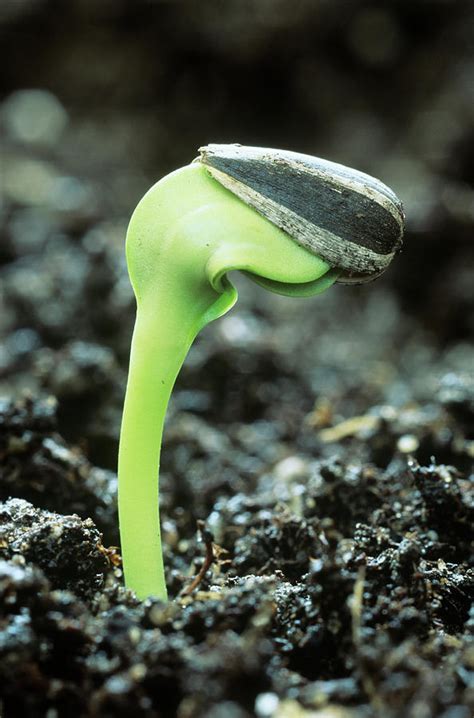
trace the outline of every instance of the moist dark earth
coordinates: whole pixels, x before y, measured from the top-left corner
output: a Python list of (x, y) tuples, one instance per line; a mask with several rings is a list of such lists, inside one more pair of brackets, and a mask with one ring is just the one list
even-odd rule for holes
[[(0, 35), (9, 60), (0, 70), (3, 198), (0, 221), (0, 714), (6, 718), (119, 717), (214, 718), (471, 718), (474, 712), (474, 486), (473, 265), (474, 199), (472, 4), (418, 2), (375, 4), (354, 0), (343, 18), (339, 3), (262, 3), (257, 16), (249, 17), (249, 4), (230, 1), (216, 14), (212, 3), (59, 3), (25, 0), (0, 9)], [(140, 601), (123, 586), (117, 516), (116, 455), (135, 306), (124, 259), (124, 236), (130, 212), (146, 189), (163, 174), (193, 159), (200, 145), (214, 141), (280, 146), (353, 164), (391, 184), (406, 205), (407, 233), (403, 250), (384, 277), (365, 287), (336, 286), (310, 301), (273, 296), (238, 275), (239, 304), (199, 336), (179, 377), (169, 410), (162, 455), (160, 499), (169, 602)], [(214, 557), (202, 580), (192, 589), (206, 556)]]

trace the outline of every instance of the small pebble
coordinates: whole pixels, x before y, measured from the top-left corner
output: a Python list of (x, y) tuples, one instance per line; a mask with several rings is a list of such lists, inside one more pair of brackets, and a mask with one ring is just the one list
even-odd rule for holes
[(279, 705), (279, 698), (275, 693), (269, 692), (258, 694), (255, 703), (255, 711), (259, 718), (270, 718)]
[(397, 446), (398, 450), (402, 453), (409, 454), (415, 452), (419, 447), (419, 442), (416, 436), (410, 434), (402, 436), (398, 439)]

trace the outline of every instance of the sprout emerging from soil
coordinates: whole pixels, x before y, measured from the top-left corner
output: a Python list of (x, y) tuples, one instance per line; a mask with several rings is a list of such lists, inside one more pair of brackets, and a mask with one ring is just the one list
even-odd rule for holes
[(167, 406), (175, 380), (196, 335), (208, 323), (226, 313), (237, 301), (237, 293), (226, 274), (239, 269), (269, 290), (289, 296), (308, 296), (322, 292), (336, 282), (365, 282), (383, 273), (400, 246), (403, 230), (402, 206), (392, 191), (376, 179), (337, 164), (295, 153), (236, 145), (210, 145), (201, 149), (199, 159), (161, 179), (142, 199), (133, 214), (127, 234), (127, 264), (137, 303), (137, 314), (132, 343), (129, 374), (122, 424), (119, 457), (119, 515), (125, 583), (142, 599), (152, 595), (167, 600), (160, 535), (158, 480), (161, 438)]

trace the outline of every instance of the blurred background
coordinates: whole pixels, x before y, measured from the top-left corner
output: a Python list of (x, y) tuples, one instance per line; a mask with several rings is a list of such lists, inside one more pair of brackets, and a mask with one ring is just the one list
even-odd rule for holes
[[(323, 427), (388, 404), (399, 408), (441, 392), (465, 395), (472, 383), (474, 176), (474, 5), (471, 1), (265, 0), (2, 0), (0, 4), (0, 48), (1, 198), (0, 217), (0, 394), (11, 397), (26, 391), (57, 397), (61, 433), (83, 446), (93, 461), (114, 469), (134, 307), (123, 255), (126, 226), (131, 212), (147, 188), (166, 173), (193, 160), (199, 146), (211, 142), (235, 142), (297, 150), (351, 165), (380, 177), (397, 192), (406, 207), (407, 233), (403, 251), (380, 281), (364, 287), (336, 287), (322, 297), (297, 302), (271, 296), (243, 279), (239, 307), (203, 333), (179, 381), (173, 407), (221, 422), (233, 422), (232, 410), (222, 406), (222, 395), (237, 403), (239, 420), (263, 420), (279, 398), (258, 394), (283, 373), (301, 372), (311, 390), (291, 398), (291, 381), (283, 386), (291, 401), (303, 402), (302, 416), (316, 406), (316, 420)], [(238, 403), (248, 389), (248, 375), (260, 377), (252, 397), (246, 395), (246, 410)]]

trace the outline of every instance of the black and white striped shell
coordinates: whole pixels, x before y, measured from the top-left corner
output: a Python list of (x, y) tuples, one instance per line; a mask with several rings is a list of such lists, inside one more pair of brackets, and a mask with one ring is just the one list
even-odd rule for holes
[(341, 271), (340, 282), (349, 283), (369, 281), (384, 272), (401, 246), (404, 226), (404, 216), (401, 203), (392, 190), (378, 180), (362, 172), (320, 158), (288, 151), (230, 144), (210, 144), (199, 149), (200, 156), (196, 161), (203, 163), (213, 178), (277, 226), (286, 232), (297, 242)]

